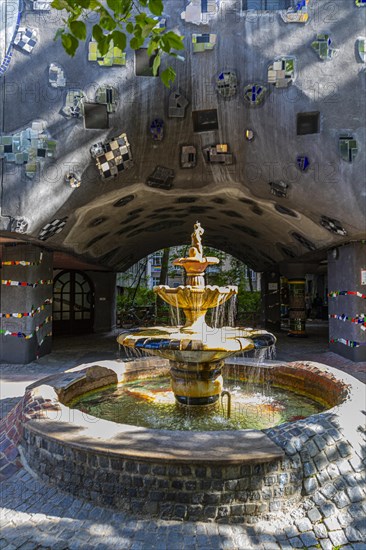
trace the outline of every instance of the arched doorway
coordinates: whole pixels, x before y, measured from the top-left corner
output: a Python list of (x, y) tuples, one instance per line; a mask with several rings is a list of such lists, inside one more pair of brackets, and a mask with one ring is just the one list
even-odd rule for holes
[(82, 272), (76, 271), (62, 271), (54, 278), (53, 311), (53, 329), (56, 334), (74, 334), (89, 333), (93, 332), (94, 314), (94, 289), (93, 284), (87, 275)]

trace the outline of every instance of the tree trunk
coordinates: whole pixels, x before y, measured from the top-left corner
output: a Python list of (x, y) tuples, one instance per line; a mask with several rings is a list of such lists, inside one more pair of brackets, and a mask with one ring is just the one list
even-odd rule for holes
[[(164, 248), (163, 253), (161, 267), (159, 282), (159, 285), (164, 285), (167, 283), (167, 279), (169, 266), (170, 248)], [(157, 300), (157, 310), (158, 314), (164, 305), (164, 301), (158, 295)]]
[(247, 265), (246, 267), (247, 271), (247, 276), (249, 284), (250, 291), (253, 292), (253, 285), (251, 277), (250, 269)]

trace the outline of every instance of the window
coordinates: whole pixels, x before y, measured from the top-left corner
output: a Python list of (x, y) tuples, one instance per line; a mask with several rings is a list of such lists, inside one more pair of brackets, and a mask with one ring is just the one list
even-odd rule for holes
[(306, 113), (297, 113), (297, 135), (303, 135), (310, 134), (319, 133), (320, 129), (320, 112), (310, 112)]

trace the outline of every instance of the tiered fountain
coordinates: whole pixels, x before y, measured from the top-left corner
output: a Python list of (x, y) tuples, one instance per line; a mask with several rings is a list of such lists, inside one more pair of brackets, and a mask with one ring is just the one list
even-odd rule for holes
[(172, 306), (183, 309), (186, 320), (184, 327), (156, 327), (120, 335), (117, 340), (121, 345), (140, 350), (169, 359), (173, 393), (179, 404), (191, 406), (201, 406), (215, 403), (221, 395), (223, 382), (221, 371), (224, 364), (224, 359), (236, 353), (254, 349), (266, 348), (274, 344), (276, 340), (274, 336), (266, 331), (231, 327), (213, 328), (206, 324), (205, 317), (208, 309), (220, 306), (237, 293), (237, 286), (224, 287), (205, 285), (204, 272), (208, 266), (220, 263), (217, 257), (204, 257), (201, 239), (204, 230), (197, 221), (192, 234), (192, 243), (188, 257), (175, 260), (172, 264), (184, 267), (187, 277), (187, 285), (174, 288), (164, 285), (157, 286), (153, 289), (163, 300)]
[[(313, 492), (313, 470), (304, 468), (309, 463), (309, 445), (316, 449), (319, 426), (323, 431), (330, 429), (330, 415), (320, 412), (330, 408), (347, 431), (351, 417), (356, 419), (354, 426), (361, 426), (363, 414), (355, 414), (349, 394), (361, 404), (365, 388), (355, 388), (350, 375), (345, 382), (343, 373), (315, 363), (296, 363), (257, 365), (255, 383), (266, 381), (270, 386), (270, 396), (262, 388), (247, 390), (253, 380), (251, 361), (225, 363), (225, 374), (229, 384), (233, 381), (233, 418), (224, 418), (223, 407), (213, 405), (221, 394), (224, 359), (237, 352), (266, 347), (275, 342), (275, 337), (266, 331), (226, 327), (214, 330), (205, 323), (205, 313), (223, 303), (238, 292), (236, 287), (205, 286), (203, 275), (207, 266), (218, 263), (217, 258), (204, 258), (201, 241), (203, 230), (197, 221), (194, 229), (189, 257), (174, 261), (186, 270), (188, 285), (175, 288), (160, 285), (154, 290), (169, 304), (183, 309), (187, 321), (183, 327), (155, 327), (118, 336), (119, 344), (161, 356), (127, 361), (100, 361), (82, 365), (64, 373), (59, 373), (30, 386), (16, 412), (22, 427), (22, 454), (30, 467), (44, 480), (78, 496), (115, 508), (173, 520), (249, 522), (298, 506), (308, 489)], [(344, 437), (332, 426), (329, 437), (345, 445)], [(168, 371), (171, 375), (175, 404), (164, 377)], [(320, 455), (336, 461), (338, 455), (319, 451)], [(329, 464), (322, 458), (324, 472)], [(351, 395), (347, 385), (353, 384)]]

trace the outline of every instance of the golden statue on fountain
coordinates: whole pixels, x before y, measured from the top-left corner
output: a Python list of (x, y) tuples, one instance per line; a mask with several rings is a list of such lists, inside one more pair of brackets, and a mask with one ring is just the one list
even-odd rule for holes
[(203, 228), (197, 221), (191, 236), (192, 243), (188, 257), (174, 260), (173, 264), (184, 268), (187, 276), (187, 284), (174, 288), (164, 285), (154, 286), (154, 291), (166, 302), (172, 306), (183, 310), (186, 321), (183, 327), (155, 327), (121, 334), (117, 340), (121, 345), (140, 350), (169, 359), (171, 368), (172, 389), (178, 402), (183, 405), (208, 405), (216, 402), (221, 394), (223, 382), (221, 372), (225, 358), (238, 352), (268, 347), (275, 343), (275, 337), (267, 331), (233, 327), (212, 328), (206, 324), (205, 317), (208, 309), (215, 308), (224, 303), (238, 292), (237, 286), (224, 287), (205, 285), (204, 273), (208, 266), (220, 263), (217, 257), (204, 257), (202, 243)]

